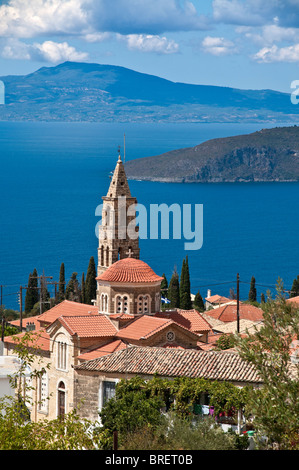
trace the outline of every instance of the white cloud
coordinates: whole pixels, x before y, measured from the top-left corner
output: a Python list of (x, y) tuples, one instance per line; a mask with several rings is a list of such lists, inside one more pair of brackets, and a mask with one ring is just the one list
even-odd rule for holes
[(213, 0), (213, 16), (216, 21), (228, 24), (234, 24), (252, 26), (261, 26), (275, 22), (283, 27), (299, 27), (299, 4), (298, 0), (217, 0)]
[(111, 34), (107, 32), (102, 33), (100, 32), (94, 32), (96, 33), (91, 33), (87, 34), (81, 38), (90, 43), (97, 43), (102, 42), (110, 38), (111, 38)]
[(269, 47), (264, 47), (253, 56), (254, 60), (265, 63), (280, 62), (299, 62), (299, 43), (294, 45), (280, 48), (276, 45)]
[(207, 53), (218, 56), (231, 54), (236, 52), (237, 50), (233, 42), (229, 40), (222, 37), (214, 37), (208, 36), (203, 39), (202, 44), (202, 49)]
[(128, 48), (132, 50), (138, 50), (142, 52), (152, 52), (160, 54), (170, 54), (177, 53), (179, 49), (178, 45), (174, 40), (169, 40), (165, 37), (161, 37), (157, 35), (153, 35), (131, 34), (126, 36), (118, 35), (117, 38), (126, 41)]
[(206, 29), (207, 21), (205, 17), (198, 14), (192, 1), (187, 0), (75, 0), (6, 0), (5, 4), (0, 4), (0, 37), (7, 37), (30, 38), (46, 35), (67, 35), (86, 36), (87, 40), (95, 34), (109, 32), (124, 34), (159, 34), (166, 31), (180, 31)]
[(88, 11), (84, 9), (84, 5), (89, 3), (90, 0), (32, 0), (28, 1), (20, 0), (9, 0), (7, 4), (0, 5), (0, 37), (12, 37), (27, 38), (45, 35), (46, 34), (58, 34), (62, 35), (67, 34), (73, 34), (79, 32), (88, 31)]
[(47, 41), (40, 43), (29, 44), (22, 42), (18, 39), (8, 39), (2, 48), (1, 57), (8, 59), (13, 59), (34, 60), (44, 62), (57, 63), (65, 61), (71, 61), (76, 62), (88, 60), (88, 54), (84, 52), (79, 52), (73, 47), (66, 42), (58, 43), (51, 41)]

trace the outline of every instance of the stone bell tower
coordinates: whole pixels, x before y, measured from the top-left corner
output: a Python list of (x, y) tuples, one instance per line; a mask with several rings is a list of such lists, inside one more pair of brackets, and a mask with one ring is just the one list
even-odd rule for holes
[(118, 260), (129, 257), (139, 259), (139, 237), (138, 228), (135, 223), (136, 214), (134, 205), (137, 204), (137, 200), (131, 194), (124, 167), (120, 154), (109, 187), (107, 195), (103, 197), (102, 222), (99, 232), (98, 263), (98, 276), (102, 274), (106, 269)]

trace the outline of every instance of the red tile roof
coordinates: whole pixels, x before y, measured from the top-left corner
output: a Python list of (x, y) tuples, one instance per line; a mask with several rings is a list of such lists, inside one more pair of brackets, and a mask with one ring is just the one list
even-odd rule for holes
[(112, 353), (119, 350), (124, 349), (126, 348), (126, 344), (121, 340), (115, 340), (100, 347), (94, 349), (90, 351), (84, 353), (79, 356), (78, 355), (78, 359), (86, 361), (89, 360), (98, 358)]
[(160, 282), (164, 279), (159, 276), (143, 261), (132, 258), (125, 258), (118, 261), (113, 264), (102, 274), (95, 279), (99, 280), (112, 282), (127, 283), (151, 283)]
[(49, 324), (53, 323), (55, 320), (61, 316), (98, 315), (98, 307), (93, 306), (76, 302), (65, 300), (44, 313), (38, 316), (38, 321), (43, 322)]
[[(30, 341), (29, 339), (28, 345), (26, 342), (26, 346), (43, 351), (49, 351), (50, 349), (50, 337), (48, 333), (42, 328), (38, 329), (40, 330), (30, 332), (29, 334)], [(4, 342), (6, 345), (11, 344), (19, 344), (18, 340), (15, 339), (15, 337), (19, 338), (21, 341), (27, 333), (23, 332), (25, 333), (19, 333), (18, 335), (8, 336), (4, 338)]]
[(130, 341), (146, 339), (170, 326), (182, 329), (183, 328), (185, 332), (192, 335), (193, 335), (195, 339), (197, 335), (189, 330), (183, 327), (170, 319), (158, 318), (154, 316), (143, 315), (125, 327), (120, 329), (117, 335), (118, 338), (122, 338)]
[(292, 297), (286, 300), (286, 301), (290, 303), (299, 304), (299, 296), (295, 296), (297, 297)]
[(178, 309), (179, 310), (159, 312), (154, 315), (157, 317), (170, 319), (193, 332), (202, 332), (202, 333), (211, 331), (212, 329), (211, 325), (208, 322), (198, 311), (194, 309), (190, 310), (186, 310)]
[(157, 374), (163, 377), (200, 377), (212, 380), (220, 380), (253, 383), (261, 382), (256, 371), (253, 366), (242, 360), (236, 352), (201, 351), (190, 349), (130, 346), (126, 350), (122, 350), (101, 358), (85, 362), (80, 365), (75, 367), (76, 370), (85, 371), (96, 371), (101, 374), (109, 373), (143, 375), (147, 376)]
[(89, 338), (110, 337), (114, 337), (117, 332), (116, 328), (109, 319), (104, 315), (97, 314), (99, 315), (75, 316), (62, 316), (57, 319), (67, 330), (72, 336), (76, 335), (80, 338)]
[[(206, 316), (210, 316), (215, 319), (221, 320), (223, 322), (231, 322), (237, 320), (237, 305), (224, 305), (226, 306), (219, 307), (205, 312)], [(248, 304), (240, 303), (239, 310), (240, 315), (240, 319), (245, 319), (253, 321), (259, 321), (263, 320), (263, 310), (252, 305)]]
[[(23, 318), (22, 321), (22, 328), (26, 328), (26, 325), (29, 323), (34, 323), (36, 329), (38, 329), (40, 328), (40, 324), (38, 318), (39, 318), (38, 314), (37, 316)], [(9, 324), (18, 327), (20, 327), (20, 319), (17, 320), (9, 321)]]
[(234, 302), (234, 300), (228, 298), (223, 296), (217, 295), (212, 295), (214, 296), (207, 297), (204, 299), (210, 303), (217, 304), (222, 304), (230, 302)]

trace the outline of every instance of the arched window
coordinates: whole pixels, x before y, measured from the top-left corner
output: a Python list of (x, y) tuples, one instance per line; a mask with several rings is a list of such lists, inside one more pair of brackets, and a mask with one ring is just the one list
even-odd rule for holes
[(39, 395), (38, 407), (39, 411), (43, 412), (47, 412), (48, 410), (48, 376), (47, 372), (44, 372), (43, 374), (39, 376), (38, 381), (39, 381), (38, 386), (38, 397)]
[(100, 311), (103, 313), (108, 313), (108, 294), (103, 293), (101, 294), (100, 303)]
[(128, 295), (117, 295), (115, 299), (115, 313), (130, 313), (129, 299)]
[(137, 311), (139, 314), (148, 313), (150, 312), (150, 297), (147, 293), (147, 295), (139, 295), (137, 301)]
[(68, 369), (67, 368), (67, 343), (65, 342), (58, 341), (57, 344), (57, 369), (64, 370)]
[(64, 382), (61, 381), (58, 386), (58, 417), (64, 417), (66, 409), (65, 411), (65, 408), (66, 402), (65, 397), (66, 393), (65, 390), (65, 386)]

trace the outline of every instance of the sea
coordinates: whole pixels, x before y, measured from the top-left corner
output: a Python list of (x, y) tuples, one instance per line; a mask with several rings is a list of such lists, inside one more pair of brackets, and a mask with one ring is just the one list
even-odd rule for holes
[[(54, 282), (58, 281), (60, 265), (64, 262), (67, 282), (73, 272), (78, 273), (78, 280), (86, 272), (91, 255), (97, 258), (98, 241), (95, 230), (99, 220), (97, 209), (108, 190), (111, 175), (117, 162), (119, 146), (122, 157), (128, 160), (161, 154), (171, 150), (194, 146), (209, 139), (250, 133), (265, 128), (288, 125), (288, 123), (224, 123), (100, 123), (0, 122), (0, 281), (5, 308), (19, 309), (18, 294), (21, 286), (27, 286), (29, 274), (35, 269), (48, 278), (50, 294), (54, 292)], [(169, 281), (175, 269), (180, 274), (183, 260), (188, 256), (192, 293), (200, 292), (204, 298), (211, 289), (211, 294), (230, 295), (232, 291), (236, 292), (236, 279), (239, 272), (241, 300), (247, 300), (251, 277), (255, 276), (258, 299), (262, 293), (275, 295), (276, 284), (280, 278), (286, 291), (290, 289), (294, 278), (299, 274), (299, 228), (298, 205), (299, 183), (226, 183), (194, 184), (129, 181), (132, 195), (149, 210), (151, 204), (202, 206), (202, 245), (197, 249), (186, 249), (184, 235), (180, 240), (173, 237), (152, 239), (149, 235), (140, 240), (140, 257), (158, 274), (165, 274)]]

